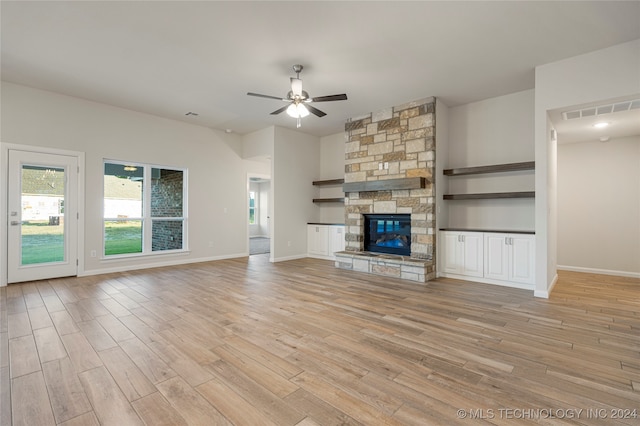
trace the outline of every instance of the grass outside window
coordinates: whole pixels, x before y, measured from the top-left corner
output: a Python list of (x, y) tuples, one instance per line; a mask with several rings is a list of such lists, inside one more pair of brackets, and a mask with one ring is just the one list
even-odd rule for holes
[[(64, 261), (64, 220), (58, 225), (49, 225), (47, 221), (30, 221), (22, 224), (22, 265), (26, 265)], [(130, 220), (126, 221), (105, 221), (105, 255), (129, 254), (142, 252), (142, 222), (138, 220)]]
[(21, 243), (22, 255), (22, 265), (26, 265), (64, 261), (64, 222), (63, 220), (57, 225), (49, 225), (48, 221), (26, 221), (22, 223), (21, 231), (22, 233)]
[(128, 220), (126, 221), (105, 221), (104, 226), (104, 255), (110, 255), (140, 253), (142, 252), (142, 220)]

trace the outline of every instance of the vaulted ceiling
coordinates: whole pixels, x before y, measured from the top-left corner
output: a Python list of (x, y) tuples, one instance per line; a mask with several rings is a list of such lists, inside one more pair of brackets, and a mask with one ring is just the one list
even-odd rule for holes
[(294, 76), (291, 66), (299, 63), (305, 67), (301, 76), (304, 89), (312, 96), (347, 93), (348, 101), (313, 104), (328, 114), (321, 119), (312, 115), (303, 119), (301, 131), (319, 136), (341, 132), (346, 119), (429, 96), (439, 97), (446, 105), (453, 106), (533, 88), (535, 66), (544, 64), (640, 38), (640, 2), (592, 2), (564, 1), (458, 2), (454, 1), (374, 2), (355, 1), (343, 2), (309, 1), (288, 2), (148, 1), (124, 2), (102, 1), (1, 1), (1, 71), (3, 80), (142, 112), (243, 134), (273, 125), (295, 128), (295, 120), (284, 114), (273, 116), (268, 114), (284, 105), (283, 101), (246, 96), (249, 91), (284, 97), (290, 88), (289, 78)]

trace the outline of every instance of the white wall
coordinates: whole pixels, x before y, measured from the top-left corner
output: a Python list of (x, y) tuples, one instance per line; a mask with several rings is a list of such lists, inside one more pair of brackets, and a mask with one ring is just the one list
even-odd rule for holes
[[(315, 180), (320, 180), (339, 179), (344, 178), (345, 168), (345, 144), (346, 132), (341, 132), (336, 134), (320, 138), (320, 170), (319, 175)], [(320, 214), (319, 218), (319, 222), (344, 224), (345, 218), (345, 211), (344, 204), (340, 203), (322, 203), (317, 205)], [(345, 195), (342, 191), (342, 185), (333, 185), (329, 186), (316, 188), (316, 198), (341, 198)]]
[(594, 141), (558, 145), (558, 269), (564, 269), (640, 277), (640, 136), (612, 139), (606, 143)]
[(278, 261), (306, 257), (307, 249), (307, 223), (319, 221), (319, 213), (312, 201), (314, 194), (314, 187), (312, 183), (319, 174), (319, 138), (292, 130), (275, 127), (274, 132), (274, 151), (272, 165), (272, 203), (273, 213), (271, 217), (271, 222), (273, 239), (271, 256), (273, 261)]
[[(448, 155), (443, 168), (452, 168), (532, 161), (534, 157), (534, 134), (533, 130), (534, 90), (527, 90), (456, 107), (448, 108), (448, 152), (438, 149), (437, 156)], [(449, 213), (441, 217), (440, 226), (454, 228), (512, 230), (534, 230), (534, 199), (502, 199), (442, 201), (441, 196), (437, 202), (444, 203)], [(437, 177), (443, 190), (450, 194), (522, 191), (533, 191), (535, 184), (534, 172), (528, 171), (449, 177), (440, 176), (441, 172)], [(438, 138), (441, 132), (437, 129)]]
[(258, 235), (266, 237), (270, 237), (269, 223), (270, 219), (270, 211), (269, 213), (271, 182), (262, 182), (258, 185), (259, 191), (259, 231)]
[(443, 200), (443, 195), (448, 192), (448, 181), (443, 174), (443, 169), (448, 168), (449, 158), (449, 114), (450, 108), (436, 97), (436, 127), (435, 132), (436, 136), (435, 140), (436, 144), (435, 156), (435, 176), (433, 176), (433, 181), (435, 185), (435, 207), (436, 229), (435, 262), (438, 274), (442, 269), (441, 260), (445, 258), (440, 249), (443, 245), (438, 230), (448, 227), (449, 221), (449, 204)]
[[(258, 177), (267, 179), (271, 178), (275, 131), (273, 126), (272, 126), (242, 136), (242, 155), (244, 159), (259, 161), (264, 163), (265, 170), (269, 170), (265, 174), (251, 175), (254, 177)], [(250, 236), (260, 236), (271, 237), (270, 230), (270, 219), (272, 215), (271, 194), (271, 182), (260, 184), (252, 189), (258, 192), (259, 212), (259, 223), (256, 225), (249, 225), (249, 232)], [(271, 241), (271, 247), (273, 247), (273, 241)]]
[[(547, 115), (547, 123), (546, 132), (547, 140), (546, 145), (548, 150), (547, 155), (546, 170), (537, 171), (536, 180), (545, 173), (546, 177), (546, 198), (543, 199), (541, 195), (537, 193), (538, 204), (542, 201), (546, 202), (548, 214), (547, 216), (546, 227), (542, 232), (546, 230), (547, 240), (546, 250), (547, 272), (547, 279), (555, 284), (556, 277), (555, 270), (557, 263), (557, 231), (558, 227), (557, 220), (557, 139), (551, 138), (552, 130), (556, 130)], [(538, 227), (536, 237), (536, 262), (539, 262), (537, 245), (539, 240), (540, 227)], [(538, 293), (538, 296), (548, 296), (548, 294), (542, 294)], [(538, 279), (536, 274), (536, 282), (541, 283)], [(539, 189), (536, 182), (536, 190)]]
[[(245, 255), (247, 238), (246, 177), (248, 172), (269, 174), (268, 165), (242, 159), (242, 142), (238, 135), (215, 131), (208, 128), (131, 111), (13, 84), (3, 82), (1, 88), (1, 143), (60, 149), (81, 152), (86, 156), (84, 253), (80, 254), (84, 261), (83, 274), (132, 269), (164, 264), (181, 263)], [(189, 254), (112, 260), (103, 260), (89, 257), (90, 250), (102, 251), (102, 208), (103, 162), (105, 158), (188, 168), (189, 190)], [(2, 199), (1, 222), (6, 228), (6, 200)], [(6, 229), (2, 229), (0, 244), (4, 244), (0, 252), (6, 253)], [(0, 155), (6, 156), (6, 149), (2, 148)], [(3, 268), (0, 275), (7, 276)]]
[(536, 226), (536, 296), (544, 297), (548, 296), (557, 278), (557, 260), (554, 254), (557, 246), (557, 234), (555, 223), (558, 214), (555, 195), (556, 173), (554, 169), (556, 153), (555, 145), (550, 141), (548, 111), (588, 103), (640, 94), (640, 39), (568, 59), (536, 67), (535, 80), (535, 150), (536, 172), (535, 184), (536, 192), (535, 218)]
[(449, 168), (531, 161), (534, 155), (533, 132), (534, 90), (527, 90), (450, 108), (449, 113)]
[(247, 159), (255, 159), (263, 161), (267, 161), (271, 159), (273, 155), (274, 141), (274, 129), (272, 126), (242, 136), (242, 158)]

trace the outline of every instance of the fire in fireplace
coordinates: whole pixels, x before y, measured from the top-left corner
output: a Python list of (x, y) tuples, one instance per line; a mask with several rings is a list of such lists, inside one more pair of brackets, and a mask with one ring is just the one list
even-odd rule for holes
[(367, 251), (410, 256), (411, 252), (411, 214), (364, 214), (364, 249)]

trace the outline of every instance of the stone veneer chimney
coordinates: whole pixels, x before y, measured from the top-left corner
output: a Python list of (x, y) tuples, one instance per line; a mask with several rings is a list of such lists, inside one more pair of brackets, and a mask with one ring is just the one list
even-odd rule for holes
[[(345, 160), (345, 198), (346, 252), (363, 252), (364, 214), (372, 213), (395, 214), (411, 214), (411, 260), (429, 260), (428, 276), (424, 280), (435, 278), (434, 258), (435, 254), (434, 174), (435, 166), (435, 98), (428, 98), (387, 109), (362, 117), (350, 119), (345, 126), (347, 137)], [(362, 190), (352, 190), (361, 186), (355, 183), (363, 183)], [(367, 190), (376, 186), (381, 190)], [(417, 180), (419, 187), (414, 187)]]

